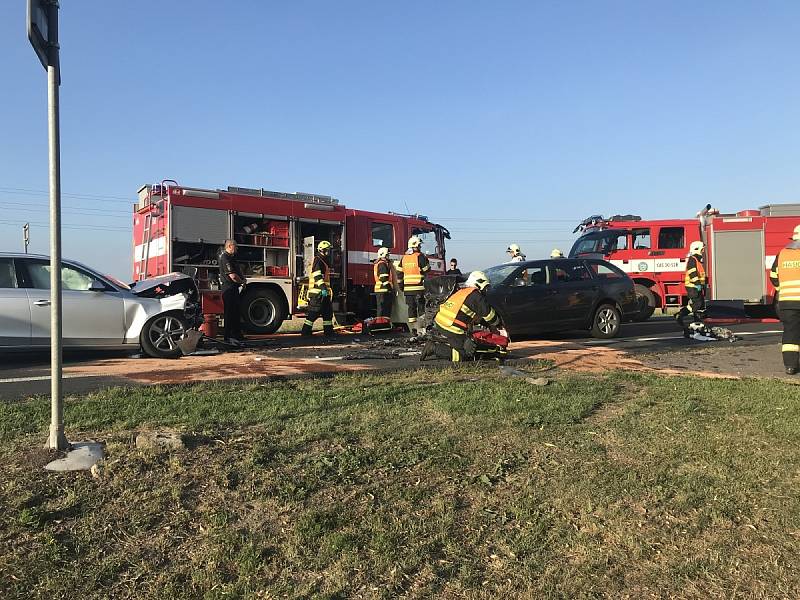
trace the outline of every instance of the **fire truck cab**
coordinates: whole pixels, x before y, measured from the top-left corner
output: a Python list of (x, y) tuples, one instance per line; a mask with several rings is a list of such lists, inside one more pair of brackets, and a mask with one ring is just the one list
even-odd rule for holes
[(708, 277), (710, 300), (739, 301), (744, 305), (773, 305), (776, 293), (769, 280), (768, 272), (776, 255), (787, 243), (795, 226), (800, 223), (800, 204), (775, 204), (763, 206), (757, 210), (746, 210), (733, 214), (704, 213), (695, 219), (645, 220), (633, 215), (616, 216), (609, 219), (594, 215), (575, 228), (583, 232), (572, 247), (569, 257), (591, 256), (603, 258), (627, 272), (634, 281), (641, 308), (637, 321), (647, 320), (655, 310), (681, 306), (687, 298), (683, 283), (686, 261), (691, 243), (699, 240), (705, 242), (706, 252), (705, 264)]
[(396, 259), (405, 251), (408, 237), (415, 234), (425, 238), (424, 250), (428, 253), (434, 273), (444, 273), (446, 229), (421, 216), (378, 213), (349, 209), (330, 196), (278, 192), (251, 188), (203, 189), (183, 186), (172, 180), (165, 180), (158, 184), (142, 186), (133, 215), (133, 276), (136, 280), (177, 271), (192, 274), (197, 281), (203, 314), (212, 319), (223, 312), (217, 258), (226, 239), (235, 239), (239, 247), (236, 259), (248, 281), (242, 293), (242, 325), (251, 333), (274, 333), (285, 319), (305, 312), (309, 268), (319, 241), (326, 240), (331, 243), (330, 272), (333, 306), (338, 319), (368, 316), (373, 282), (372, 264), (380, 247), (386, 245)]

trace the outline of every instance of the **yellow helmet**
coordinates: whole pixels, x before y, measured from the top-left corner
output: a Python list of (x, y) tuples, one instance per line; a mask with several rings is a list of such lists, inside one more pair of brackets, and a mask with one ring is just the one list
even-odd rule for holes
[(550, 254), (550, 258), (564, 258), (564, 254), (563, 253), (560, 249), (556, 248), (552, 250)]
[(800, 240), (800, 225), (799, 225), (795, 227), (793, 231), (792, 240)]
[(486, 276), (482, 271), (473, 271), (469, 276), (465, 284), (468, 287), (474, 287), (483, 292), (490, 284), (490, 282)]
[(411, 249), (416, 249), (421, 247), (422, 245), (422, 240), (417, 236), (412, 236), (408, 241), (408, 248)]
[(377, 255), (379, 259), (382, 259), (387, 258), (389, 255), (389, 249), (386, 247), (382, 247), (378, 250)]
[(324, 240), (319, 242), (317, 246), (317, 250), (321, 252), (327, 250), (329, 250), (332, 246), (330, 242), (326, 240)]

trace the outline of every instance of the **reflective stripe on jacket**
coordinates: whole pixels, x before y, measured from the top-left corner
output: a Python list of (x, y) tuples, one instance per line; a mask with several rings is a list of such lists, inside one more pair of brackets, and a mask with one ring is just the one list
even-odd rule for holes
[(685, 287), (700, 287), (706, 285), (706, 274), (704, 266), (700, 258), (695, 255), (691, 255), (687, 261), (684, 281)]
[(455, 292), (444, 302), (440, 306), (434, 320), (437, 326), (448, 332), (459, 334), (466, 334), (472, 325), (481, 320), (491, 325), (497, 324), (498, 320), (497, 314), (484, 297), (476, 288), (464, 288)]
[(424, 283), (425, 275), (430, 269), (427, 257), (420, 252), (415, 251), (410, 254), (405, 254), (401, 259), (398, 271), (402, 282), (402, 288), (404, 292), (424, 292)]
[(792, 247), (784, 248), (779, 254), (773, 266), (771, 274), (774, 272), (778, 282), (779, 300), (781, 303), (786, 302), (800, 302), (800, 248)]
[(379, 259), (374, 264), (374, 293), (386, 293), (392, 290), (394, 282), (393, 272), (390, 263), (388, 259)]
[(330, 269), (327, 263), (321, 255), (317, 254), (314, 258), (311, 269), (311, 273), (309, 277), (309, 284), (308, 295), (318, 295), (323, 288), (330, 290)]

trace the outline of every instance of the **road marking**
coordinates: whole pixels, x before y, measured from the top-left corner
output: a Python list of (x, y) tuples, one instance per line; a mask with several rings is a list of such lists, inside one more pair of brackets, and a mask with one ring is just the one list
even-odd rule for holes
[[(34, 376), (26, 377), (8, 378), (0, 379), (0, 383), (18, 383), (51, 380), (50, 374), (45, 376)], [(98, 374), (70, 374), (66, 375), (62, 375), (62, 379), (84, 378), (103, 377), (106, 375)]]
[[(660, 336), (656, 337), (630, 338), (624, 338), (612, 340), (588, 340), (582, 343), (588, 345), (606, 345), (636, 342), (647, 342), (684, 339), (683, 336)], [(735, 335), (740, 336), (768, 335), (782, 333), (782, 330), (766, 330), (768, 331), (746, 332), (734, 332)]]

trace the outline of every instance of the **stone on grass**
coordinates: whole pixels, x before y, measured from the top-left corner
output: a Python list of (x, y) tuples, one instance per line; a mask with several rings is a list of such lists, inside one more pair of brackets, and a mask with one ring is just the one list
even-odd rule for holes
[(173, 431), (145, 431), (138, 434), (135, 441), (136, 447), (140, 449), (173, 450), (185, 449), (185, 445), (181, 434)]

